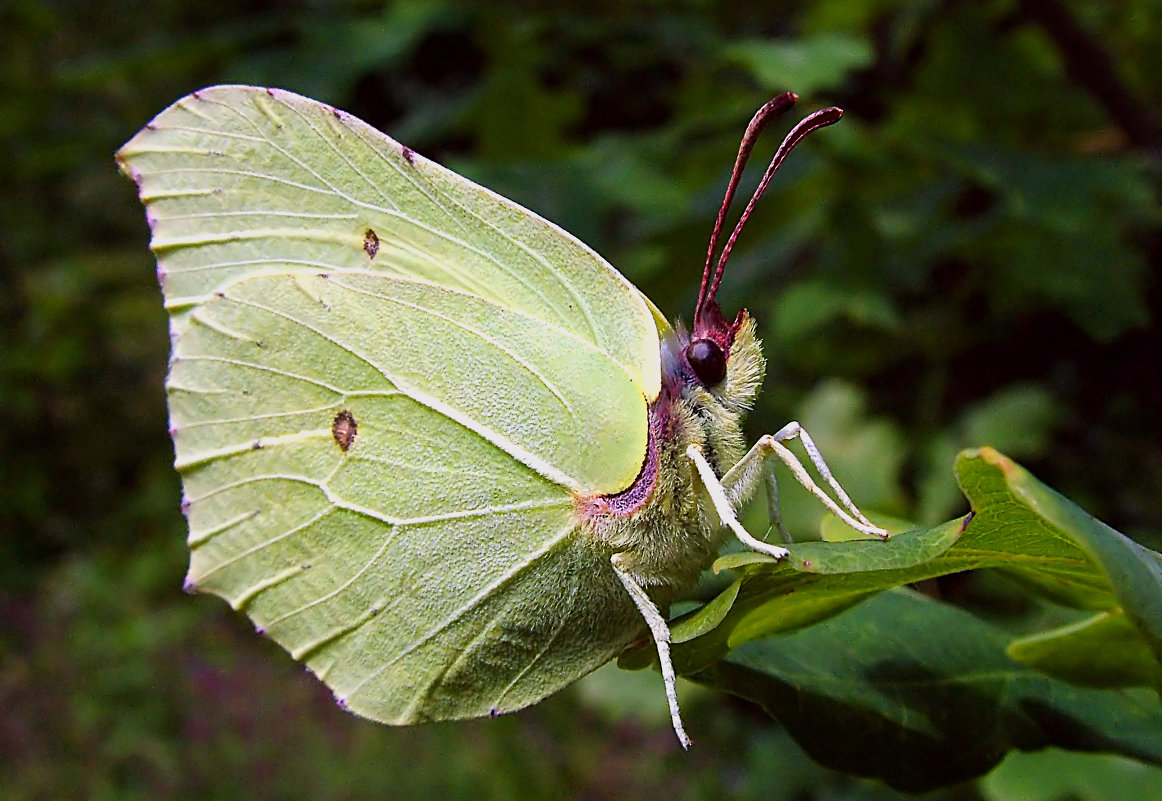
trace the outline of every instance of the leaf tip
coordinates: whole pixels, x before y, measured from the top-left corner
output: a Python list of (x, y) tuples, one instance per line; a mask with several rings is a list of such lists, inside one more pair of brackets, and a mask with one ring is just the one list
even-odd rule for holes
[(957, 534), (958, 537), (964, 533), (976, 514), (974, 509), (962, 518)]
[(1015, 464), (1007, 457), (992, 446), (985, 445), (978, 448), (974, 448), (965, 450), (962, 455), (966, 458), (973, 459), (979, 459), (990, 464), (994, 465), (1007, 472), (1015, 467)]

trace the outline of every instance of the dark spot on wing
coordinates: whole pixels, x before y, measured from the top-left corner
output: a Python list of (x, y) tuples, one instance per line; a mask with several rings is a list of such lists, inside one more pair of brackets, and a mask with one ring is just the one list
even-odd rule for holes
[(379, 249), (379, 237), (373, 229), (369, 228), (365, 231), (364, 243), (363, 247), (369, 258), (374, 259)]
[(401, 146), (401, 154), (405, 160), (411, 165), (414, 165), (415, 152), (411, 149), (405, 146)]
[(348, 410), (342, 410), (335, 418), (332, 425), (332, 433), (333, 437), (341, 449), (345, 452), (349, 450), (353, 443), (357, 432), (357, 425), (354, 417)]

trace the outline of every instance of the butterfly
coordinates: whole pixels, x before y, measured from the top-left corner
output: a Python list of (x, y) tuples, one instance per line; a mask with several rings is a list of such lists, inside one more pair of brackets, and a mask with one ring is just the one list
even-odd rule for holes
[[(765, 366), (754, 321), (745, 310), (727, 318), (715, 299), (734, 241), (787, 153), (809, 133), (840, 120), (840, 108), (818, 110), (796, 125), (781, 145), (715, 262), (724, 220), (751, 150), (763, 129), (797, 100), (788, 92), (763, 105), (747, 128), (713, 232), (690, 330), (671, 324), (644, 295), (595, 252), (549, 221), (437, 165), (345, 112), (284, 90), (220, 85), (190, 94), (162, 112), (116, 154), (145, 206), (173, 341), (166, 387), (191, 555), (187, 589), (220, 595), (329, 685), (341, 707), (391, 725), (499, 715), (534, 703), (607, 662), (648, 632), (655, 643), (676, 735), (689, 746), (677, 701), (665, 609), (710, 564), (728, 530), (749, 548), (781, 558), (786, 549), (751, 536), (734, 513), (783, 464), (834, 513), (859, 532), (886, 538), (846, 496), (807, 433), (796, 422), (746, 448), (740, 424), (761, 386)], [(797, 436), (837, 502), (819, 487), (783, 443)]]

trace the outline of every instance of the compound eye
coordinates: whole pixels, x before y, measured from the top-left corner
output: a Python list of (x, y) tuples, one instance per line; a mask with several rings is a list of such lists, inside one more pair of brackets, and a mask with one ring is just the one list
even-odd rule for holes
[(712, 340), (704, 338), (692, 341), (686, 348), (686, 358), (692, 369), (699, 380), (704, 386), (711, 387), (717, 385), (725, 378), (726, 370), (726, 356), (720, 346)]

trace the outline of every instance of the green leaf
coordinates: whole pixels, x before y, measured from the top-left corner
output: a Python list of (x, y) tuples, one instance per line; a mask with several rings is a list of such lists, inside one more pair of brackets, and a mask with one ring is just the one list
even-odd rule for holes
[[(735, 553), (719, 558), (714, 569), (736, 569), (742, 576), (741, 588), (723, 591), (737, 596), (721, 623), (707, 634), (673, 646), (674, 663), (679, 672), (695, 672), (723, 657), (731, 648), (761, 637), (802, 628), (838, 614), (878, 592), (929, 576), (927, 565), (956, 541), (963, 531), (961, 521), (951, 521), (934, 529), (897, 534), (887, 541), (870, 540), (843, 542), (807, 542), (791, 545), (791, 554), (779, 562), (759, 553)], [(628, 656), (621, 658), (623, 666), (640, 664)]]
[(1083, 755), (1067, 753), (1058, 749), (1047, 749), (1036, 753), (1014, 753), (980, 783), (980, 791), (987, 801), (1059, 801), (1066, 798), (1081, 801), (1105, 801), (1116, 798), (1144, 801), (1162, 801), (1162, 769), (1110, 755)]
[(676, 663), (681, 663), (685, 648), (700, 653), (689, 664), (703, 664), (716, 649), (721, 653), (752, 639), (797, 628), (836, 613), (881, 590), (957, 572), (988, 567), (1001, 568), (1045, 596), (1083, 608), (1107, 610), (1122, 606), (1156, 654), (1162, 622), (1162, 576), (1157, 555), (1090, 517), (995, 450), (963, 451), (957, 461), (958, 478), (975, 511), (970, 522), (951, 521), (933, 529), (896, 534), (888, 541), (804, 542), (791, 545), (791, 555), (779, 563), (757, 554), (733, 554), (718, 560), (718, 569), (740, 569), (744, 580), (732, 609), (709, 636), (675, 648)]
[(1140, 632), (1120, 611), (1101, 613), (1075, 624), (1021, 638), (1010, 644), (1008, 654), (1016, 661), (1074, 684), (1097, 687), (1145, 686), (1162, 689), (1162, 667)]
[(1162, 712), (1151, 692), (1083, 689), (1064, 684), (1012, 661), (1005, 653), (1009, 634), (960, 610), (904, 589), (881, 595), (833, 620), (792, 634), (746, 643), (724, 660), (691, 676), (694, 680), (756, 702), (779, 720), (814, 759), (834, 769), (876, 778), (907, 792), (921, 792), (988, 772), (1010, 748), (1033, 749), (1053, 744), (1072, 749), (1115, 752), (1162, 765)]
[[(1162, 658), (1162, 556), (1133, 541), (1089, 515), (1068, 500), (1036, 480), (1031, 474), (990, 448), (962, 452), (955, 466), (965, 493), (977, 514), (960, 545), (964, 547), (1006, 547), (1012, 549), (1011, 563), (1023, 571), (1034, 570), (1069, 591), (1093, 589), (1089, 599), (1110, 609), (1119, 604), (1128, 618), (1138, 628), (1154, 653)], [(1080, 557), (1084, 565), (1072, 561)]]
[(737, 597), (741, 584), (741, 580), (735, 580), (712, 600), (697, 609), (695, 613), (683, 618), (671, 626), (671, 642), (676, 643), (686, 642), (709, 632), (719, 625), (732, 606)]
[[(674, 645), (674, 665), (692, 679), (756, 700), (787, 726), (795, 737), (818, 761), (845, 771), (879, 777), (902, 789), (919, 790), (961, 780), (989, 769), (1008, 749), (1055, 746), (1110, 751), (1162, 762), (1162, 741), (1156, 737), (1162, 714), (1155, 695), (1134, 690), (1121, 693), (1071, 686), (1061, 679), (1092, 686), (1156, 685), (1162, 669), (1157, 658), (1162, 582), (1159, 556), (1097, 521), (991, 448), (961, 452), (955, 471), (974, 512), (968, 519), (895, 535), (888, 541), (798, 542), (781, 562), (750, 552), (720, 557), (715, 568), (737, 570), (742, 581), (713, 602), (718, 625), (703, 635)], [(1108, 611), (1087, 625), (1030, 636), (1011, 644), (1010, 634), (959, 610), (902, 591), (873, 597), (905, 583), (985, 567), (1000, 568), (1040, 594), (1078, 607)], [(873, 737), (884, 747), (870, 751), (862, 743)], [(907, 754), (907, 758), (883, 760), (883, 753)], [(983, 732), (986, 736), (965, 739), (964, 731)]]

